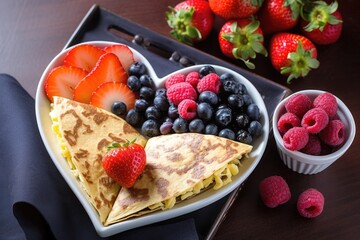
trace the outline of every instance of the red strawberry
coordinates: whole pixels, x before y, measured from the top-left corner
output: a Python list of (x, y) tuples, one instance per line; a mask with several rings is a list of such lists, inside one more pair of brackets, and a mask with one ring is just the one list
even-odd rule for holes
[(256, 13), (262, 5), (263, 4), (263, 0), (209, 0), (209, 3), (210, 7), (215, 14), (225, 19), (238, 18), (244, 18), (249, 17)]
[(111, 112), (111, 110), (112, 106), (115, 101), (119, 101), (125, 103), (126, 105), (126, 109), (130, 109), (134, 108), (134, 105), (136, 97), (134, 93), (128, 88), (126, 84), (118, 82), (106, 82), (102, 84), (101, 84), (91, 96), (90, 103), (92, 105), (106, 110)]
[(128, 74), (124, 69), (116, 55), (112, 53), (107, 53), (101, 56), (93, 70), (75, 87), (74, 92), (74, 100), (80, 102), (89, 103), (92, 94), (102, 83), (111, 81), (124, 83), (125, 85), (127, 82)]
[(269, 48), (270, 59), (272, 64), (274, 68), (282, 74), (289, 76), (286, 82), (290, 83), (293, 78), (305, 77), (309, 72), (312, 69), (318, 68), (319, 62), (317, 59), (317, 50), (313, 43), (308, 39), (301, 35), (289, 33), (277, 33), (270, 39)]
[(299, 20), (300, 9), (302, 5), (302, 1), (298, 0), (266, 0), (263, 5), (259, 12), (258, 17), (261, 23), (261, 27), (264, 33), (264, 34), (268, 34), (283, 31), (289, 30), (296, 26)]
[(140, 145), (133, 142), (128, 142), (122, 146), (118, 143), (114, 143), (109, 147), (110, 151), (104, 155), (102, 161), (102, 165), (107, 175), (117, 182), (120, 185), (126, 188), (129, 188), (133, 186), (138, 178), (145, 168), (146, 162), (146, 153), (143, 146)]
[(66, 66), (62, 65), (62, 66), (57, 67), (52, 70), (47, 77), (45, 81), (45, 92), (50, 101), (53, 102), (53, 96), (59, 96), (71, 99), (73, 98), (73, 93), (75, 86), (89, 73), (80, 68), (70, 66)]
[(70, 50), (67, 54), (64, 59), (64, 65), (71, 66), (73, 66), (81, 68), (88, 72), (90, 72), (95, 66), (100, 57), (106, 52), (95, 46), (88, 44), (83, 44), (85, 45), (80, 45), (76, 46)]
[(335, 1), (329, 5), (323, 1), (317, 1), (303, 14), (303, 18), (301, 21), (302, 33), (315, 43), (324, 45), (329, 44), (335, 43), (339, 38), (341, 34), (342, 30), (342, 17), (338, 9), (338, 3)]
[(261, 28), (258, 26), (260, 25), (259, 21), (252, 19), (240, 19), (238, 20), (230, 20), (225, 23), (220, 30), (218, 37), (218, 39), (222, 53), (228, 57), (242, 60), (248, 68), (253, 69), (255, 68), (255, 65), (248, 60), (251, 58), (256, 58), (256, 54), (259, 53), (267, 56), (267, 52), (263, 45), (264, 40)]
[(173, 37), (180, 41), (191, 45), (195, 42), (201, 41), (207, 38), (211, 31), (214, 23), (214, 14), (211, 10), (208, 2), (204, 0), (189, 0), (178, 3), (174, 8), (170, 7), (171, 12), (166, 12), (167, 23), (172, 29), (170, 33)]
[(118, 44), (120, 45), (112, 45), (104, 48), (104, 51), (107, 52), (114, 53), (119, 59), (123, 67), (127, 72), (131, 64), (135, 62), (133, 54), (129, 47), (122, 45)]

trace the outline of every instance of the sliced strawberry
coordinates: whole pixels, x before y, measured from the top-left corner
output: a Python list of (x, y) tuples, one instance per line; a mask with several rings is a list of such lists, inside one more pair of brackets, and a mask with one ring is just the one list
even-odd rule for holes
[(136, 97), (134, 93), (126, 86), (128, 85), (118, 82), (107, 82), (102, 84), (101, 84), (93, 94), (92, 94), (90, 102), (91, 105), (104, 109), (111, 112), (111, 108), (113, 103), (116, 101), (120, 101), (125, 103), (127, 107), (128, 110), (133, 108), (134, 106), (135, 101)]
[(83, 44), (85, 45), (80, 45), (75, 47), (69, 51), (65, 57), (64, 61), (64, 65), (73, 66), (81, 68), (85, 70), (86, 71), (90, 72), (95, 66), (100, 57), (105, 53), (105, 51), (93, 45), (87, 44)]
[(101, 56), (93, 70), (75, 87), (74, 92), (74, 100), (80, 102), (89, 103), (92, 94), (102, 83), (114, 81), (112, 82), (120, 82), (126, 84), (127, 82), (128, 75), (122, 66), (118, 58), (115, 54), (111, 53), (106, 53)]
[(80, 68), (70, 66), (66, 66), (62, 65), (62, 66), (57, 67), (52, 70), (47, 77), (45, 81), (45, 92), (50, 101), (53, 102), (53, 96), (59, 96), (71, 99), (73, 98), (73, 93), (75, 86), (89, 73)]
[(135, 62), (134, 57), (132, 52), (128, 47), (124, 45), (116, 44), (117, 45), (112, 45), (104, 48), (104, 51), (114, 53), (119, 59), (122, 65), (127, 72), (131, 64)]

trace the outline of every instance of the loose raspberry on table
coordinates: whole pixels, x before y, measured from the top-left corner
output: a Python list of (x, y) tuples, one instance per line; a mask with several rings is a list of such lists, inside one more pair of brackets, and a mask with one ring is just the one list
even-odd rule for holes
[(178, 105), (182, 100), (187, 99), (196, 100), (197, 98), (197, 93), (195, 89), (191, 86), (191, 84), (185, 82), (181, 82), (170, 86), (167, 90), (166, 94), (170, 102), (174, 104), (174, 105)]
[(270, 208), (274, 208), (289, 201), (291, 197), (291, 193), (288, 185), (284, 179), (280, 176), (269, 176), (261, 181), (259, 185), (259, 189), (261, 198), (265, 205)]
[(289, 98), (285, 104), (285, 107), (288, 113), (289, 112), (293, 113), (296, 115), (300, 118), (309, 110), (310, 110), (312, 106), (312, 102), (309, 97), (304, 94), (298, 93)]
[(196, 90), (197, 86), (197, 85), (200, 79), (200, 74), (198, 72), (194, 71), (195, 72), (191, 72), (186, 75), (185, 82), (187, 82), (191, 84)]
[(181, 101), (178, 106), (178, 110), (180, 117), (181, 117), (186, 120), (190, 120), (194, 119), (197, 113), (197, 103), (193, 100), (189, 99), (185, 99)]
[(279, 119), (277, 125), (279, 132), (282, 134), (286, 133), (289, 129), (295, 127), (299, 127), (300, 125), (300, 120), (295, 114), (287, 112), (288, 113), (283, 114)]
[(309, 136), (309, 140), (305, 147), (301, 149), (301, 153), (302, 152), (306, 154), (313, 155), (320, 155), (322, 151), (322, 145), (320, 140), (318, 136), (316, 135), (310, 134)]
[(325, 143), (331, 146), (338, 146), (342, 144), (344, 142), (345, 138), (345, 128), (344, 123), (340, 120), (331, 120), (324, 130), (322, 130), (319, 134), (320, 139)]
[(186, 76), (183, 74), (178, 73), (180, 74), (175, 74), (168, 77), (165, 81), (165, 88), (167, 88), (167, 89), (171, 86), (177, 83), (184, 82), (185, 82), (185, 81)]
[(219, 93), (220, 88), (221, 84), (220, 77), (215, 73), (210, 73), (208, 74), (199, 80), (197, 87), (197, 92), (198, 90), (199, 94), (205, 91), (210, 91), (216, 93), (216, 94)]
[(325, 199), (324, 198), (323, 194), (316, 189), (312, 188), (309, 188), (300, 194), (298, 199), (297, 202), (297, 209), (300, 215), (307, 218), (313, 218), (318, 216), (322, 213), (324, 206)]
[(337, 102), (335, 96), (330, 93), (326, 93), (328, 92), (320, 94), (314, 99), (313, 104), (314, 105), (312, 106), (321, 108), (325, 110), (330, 118), (332, 118), (336, 115), (338, 107)]
[(309, 138), (309, 134), (307, 130), (303, 127), (293, 127), (286, 132), (283, 137), (283, 141), (285, 148), (286, 148), (293, 151), (297, 151), (305, 147), (308, 142)]
[(324, 109), (320, 108), (313, 108), (311, 109), (305, 113), (301, 121), (301, 126), (303, 126), (309, 133), (313, 133), (314, 134), (318, 133), (326, 127), (329, 122), (329, 117)]

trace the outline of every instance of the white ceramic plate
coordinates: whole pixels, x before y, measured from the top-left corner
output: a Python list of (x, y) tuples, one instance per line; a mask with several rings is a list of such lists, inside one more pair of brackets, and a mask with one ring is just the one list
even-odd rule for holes
[[(212, 65), (216, 70), (218, 74), (229, 72), (233, 74), (239, 82), (244, 84), (253, 100), (259, 107), (261, 114), (261, 123), (263, 126), (263, 134), (253, 143), (254, 147), (247, 162), (248, 168), (242, 173), (234, 177), (232, 182), (219, 190), (208, 190), (192, 198), (177, 204), (174, 208), (164, 211), (160, 211), (114, 224), (106, 227), (101, 224), (97, 213), (88, 200), (86, 194), (79, 185), (77, 180), (71, 172), (65, 160), (61, 154), (55, 134), (51, 130), (52, 121), (49, 116), (50, 108), (50, 103), (47, 98), (44, 91), (44, 84), (46, 77), (51, 69), (61, 64), (67, 51), (72, 48), (69, 48), (59, 53), (50, 63), (45, 70), (39, 82), (36, 94), (36, 115), (38, 127), (45, 146), (50, 156), (57, 168), (81, 203), (84, 207), (90, 218), (98, 234), (103, 237), (109, 236), (123, 231), (172, 218), (197, 210), (211, 204), (227, 195), (241, 185), (253, 171), (259, 162), (265, 150), (268, 139), (269, 129), (269, 120), (265, 105), (261, 96), (254, 86), (246, 79), (241, 75), (229, 69), (219, 66)], [(156, 87), (162, 86), (166, 77), (158, 78), (150, 63), (141, 54), (132, 48), (134, 54), (135, 60), (143, 62), (147, 67), (148, 73), (153, 79)], [(196, 65), (173, 72), (176, 73), (185, 73), (197, 70), (204, 65)], [(102, 47), (109, 45), (119, 43), (100, 41), (86, 43)]]

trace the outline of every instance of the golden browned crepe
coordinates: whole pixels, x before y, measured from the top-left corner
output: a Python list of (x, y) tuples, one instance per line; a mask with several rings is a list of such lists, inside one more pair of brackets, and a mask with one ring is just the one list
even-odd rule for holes
[(145, 147), (146, 139), (142, 136), (130, 125), (124, 120), (111, 113), (96, 107), (86, 104), (79, 103), (65, 98), (55, 97), (52, 110), (50, 114), (53, 121), (53, 129), (57, 134), (62, 151), (75, 175), (79, 179), (80, 184), (87, 194), (91, 203), (98, 212), (102, 223), (104, 223), (111, 209), (121, 187), (107, 175), (102, 166), (102, 160), (103, 156), (107, 151), (107, 146), (115, 141), (121, 143), (134, 140)]
[(107, 225), (124, 220), (131, 217), (140, 215), (161, 209), (168, 209), (174, 206), (175, 202), (182, 200), (196, 194), (205, 189), (211, 187), (217, 189), (230, 182), (231, 175), (236, 175), (241, 166), (240, 159), (252, 150), (252, 146), (244, 144), (227, 139), (211, 135), (206, 135), (194, 133), (185, 133), (181, 134), (173, 134), (150, 138), (147, 143), (145, 148), (147, 159), (147, 163), (144, 171), (133, 187), (128, 189), (122, 188), (106, 221), (105, 225)]

